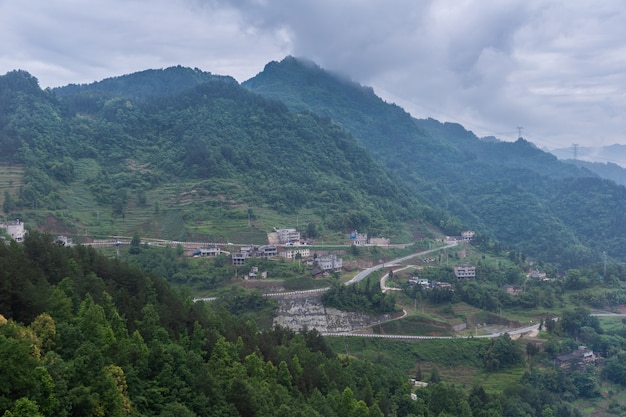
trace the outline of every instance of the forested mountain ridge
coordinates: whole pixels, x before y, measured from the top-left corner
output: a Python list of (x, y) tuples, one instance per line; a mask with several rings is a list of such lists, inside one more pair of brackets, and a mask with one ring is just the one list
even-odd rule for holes
[[(3, 114), (0, 120), (0, 149), (4, 162), (25, 164), (26, 185), (17, 194), (16, 209), (32, 207), (72, 210), (63, 197), (63, 187), (82, 180), (100, 205), (111, 207), (116, 215), (123, 216), (129, 200), (146, 201), (146, 195), (164, 184), (184, 182), (189, 185), (178, 192), (177, 203), (192, 203), (200, 207), (214, 197), (227, 195), (232, 207), (267, 207), (279, 213), (295, 213), (303, 209), (311, 211), (331, 230), (367, 229), (374, 234), (397, 230), (405, 220), (419, 218), (419, 208), (414, 198), (393, 181), (356, 140), (329, 119), (310, 114), (293, 114), (280, 102), (268, 100), (241, 87), (231, 77), (218, 77), (183, 68), (175, 68), (162, 71), (149, 71), (82, 86), (70, 86), (52, 91), (39, 89), (35, 78), (24, 72), (12, 72), (0, 78), (5, 88), (1, 91)], [(170, 201), (161, 201), (166, 209)]]
[[(35, 78), (23, 71), (13, 71), (0, 78), (0, 162), (23, 167), (23, 185), (10, 187), (2, 196), (6, 215), (30, 215), (42, 223), (46, 214), (40, 210), (51, 210), (76, 230), (91, 229), (103, 234), (140, 233), (186, 240), (193, 233), (206, 233), (214, 225), (237, 221), (243, 230), (260, 210), (269, 210), (277, 216), (305, 214), (324, 229), (341, 233), (355, 229), (367, 231), (371, 235), (398, 235), (408, 222), (427, 222), (452, 235), (468, 227), (511, 248), (567, 267), (597, 261), (602, 251), (621, 259), (626, 251), (626, 189), (601, 179), (588, 170), (563, 163), (521, 138), (514, 143), (481, 140), (458, 124), (415, 119), (398, 106), (383, 102), (372, 90), (326, 72), (311, 63), (289, 57), (279, 63), (269, 63), (263, 72), (240, 86), (234, 79), (181, 67), (145, 71), (88, 84), (41, 91)], [(84, 207), (84, 215), (74, 215), (77, 203)], [(101, 213), (106, 210), (112, 215), (103, 223)]]
[(621, 258), (626, 249), (624, 217), (626, 193), (623, 187), (601, 179), (591, 171), (564, 163), (521, 138), (512, 143), (480, 139), (460, 125), (453, 123), (444, 123), (431, 119), (422, 120), (414, 119), (398, 106), (385, 103), (369, 89), (331, 74), (310, 62), (287, 56), (283, 61), (269, 63), (261, 73), (242, 84), (252, 91), (283, 101), (295, 111), (309, 111), (330, 116), (354, 135), (388, 169), (405, 180), (406, 184), (421, 201), (426, 201), (434, 210), (455, 214), (461, 222), (446, 225), (450, 229), (462, 225), (482, 231), (511, 248), (564, 265), (574, 265), (599, 259), (598, 254), (604, 251)]

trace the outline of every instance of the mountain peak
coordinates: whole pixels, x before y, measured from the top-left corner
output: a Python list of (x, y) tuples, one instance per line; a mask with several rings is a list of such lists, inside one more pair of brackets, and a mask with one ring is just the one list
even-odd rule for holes
[(53, 89), (58, 96), (65, 96), (90, 91), (112, 96), (121, 96), (131, 98), (145, 98), (153, 96), (160, 96), (174, 94), (190, 89), (200, 84), (219, 79), (236, 83), (233, 77), (225, 76), (219, 76), (194, 68), (184, 67), (180, 65), (163, 69), (151, 69), (106, 79), (89, 84), (78, 85), (74, 84)]

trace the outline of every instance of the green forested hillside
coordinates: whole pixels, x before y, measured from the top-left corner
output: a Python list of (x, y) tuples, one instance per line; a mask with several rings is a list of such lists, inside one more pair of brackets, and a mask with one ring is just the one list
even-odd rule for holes
[[(190, 228), (202, 223), (202, 211), (225, 206), (238, 217), (250, 218), (250, 211), (258, 213), (266, 208), (276, 213), (297, 215), (303, 209), (324, 227), (336, 231), (367, 229), (370, 234), (394, 234), (404, 221), (419, 218), (419, 208), (414, 198), (391, 180), (385, 171), (356, 140), (329, 119), (310, 114), (292, 114), (282, 103), (265, 99), (244, 89), (229, 77), (217, 77), (183, 68), (173, 68), (163, 71), (151, 71), (82, 86), (71, 86), (53, 91), (40, 91), (35, 78), (24, 72), (12, 72), (1, 78), (0, 148), (4, 162), (25, 164), (25, 186), (20, 189), (14, 210), (39, 209), (75, 211), (78, 207), (67, 196), (82, 194), (91, 213), (111, 211), (113, 218), (123, 219), (132, 211), (157, 212), (161, 209), (182, 210), (183, 226)], [(99, 227), (91, 224), (82, 224), (77, 227)]]
[[(353, 134), (392, 175), (402, 178), (415, 196), (434, 211), (425, 211), (431, 221), (449, 231), (462, 225), (479, 231), (511, 248), (566, 266), (574, 266), (595, 258), (603, 251), (623, 259), (625, 227), (622, 222), (626, 200), (623, 187), (604, 181), (589, 171), (559, 161), (521, 138), (514, 143), (482, 140), (458, 124), (442, 123), (432, 119), (416, 120), (397, 106), (385, 103), (369, 89), (331, 74), (308, 62), (289, 57), (282, 61), (268, 64), (263, 72), (242, 84), (251, 90), (272, 98), (282, 100), (295, 111), (310, 111), (331, 117)], [(459, 220), (448, 217), (449, 213)]]
[(240, 236), (256, 243), (275, 226), (292, 226), (302, 220), (337, 235), (356, 229), (375, 235), (411, 237), (406, 225), (429, 224), (451, 236), (472, 228), (484, 239), (496, 240), (507, 248), (571, 268), (599, 259), (603, 252), (622, 261), (626, 249), (625, 188), (599, 178), (588, 170), (561, 162), (521, 138), (514, 143), (481, 140), (458, 124), (414, 119), (400, 107), (384, 102), (371, 90), (326, 72), (311, 63), (289, 57), (281, 62), (268, 64), (263, 72), (240, 87), (234, 79), (181, 67), (146, 71), (86, 85), (40, 90), (36, 79), (24, 71), (13, 71), (0, 78), (0, 161), (10, 170), (18, 165), (23, 173), (19, 181), (2, 177), (4, 213), (9, 217), (20, 217), (42, 228), (51, 222), (70, 232), (88, 231), (95, 236), (128, 235), (138, 231), (145, 236), (178, 239), (225, 240), (227, 236)]

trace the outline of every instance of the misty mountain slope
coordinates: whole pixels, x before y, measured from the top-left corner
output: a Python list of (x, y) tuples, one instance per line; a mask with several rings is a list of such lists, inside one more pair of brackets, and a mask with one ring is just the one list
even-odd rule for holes
[(626, 169), (619, 165), (611, 162), (602, 163), (600, 162), (592, 162), (580, 160), (566, 159), (563, 162), (587, 169), (602, 178), (610, 180), (620, 185), (626, 186)]
[[(289, 57), (279, 63), (274, 62), (267, 65), (263, 72), (242, 84), (250, 89), (264, 95), (282, 100), (295, 111), (309, 111), (332, 117), (358, 138), (374, 157), (406, 182), (418, 198), (426, 201), (436, 209), (448, 211), (457, 215), (465, 226), (483, 231), (506, 244), (526, 252), (560, 262), (575, 261), (576, 256), (566, 250), (570, 247), (584, 249), (586, 257), (595, 257), (602, 249), (621, 257), (626, 229), (622, 226), (623, 208), (609, 202), (618, 201), (626, 203), (622, 188), (612, 183), (605, 183), (590, 171), (566, 164), (522, 139), (513, 143), (481, 140), (457, 123), (441, 123), (433, 119), (416, 120), (396, 106), (385, 103), (368, 89), (335, 76), (310, 63)], [(604, 190), (587, 199), (589, 186)], [(601, 217), (595, 216), (600, 205), (606, 207)], [(365, 120), (367, 128), (360, 124)]]

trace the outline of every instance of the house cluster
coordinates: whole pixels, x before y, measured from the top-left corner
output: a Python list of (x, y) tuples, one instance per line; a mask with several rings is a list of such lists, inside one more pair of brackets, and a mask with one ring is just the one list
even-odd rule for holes
[(252, 246), (242, 246), (239, 252), (231, 254), (232, 265), (237, 266), (241, 266), (245, 265), (246, 259), (251, 258), (258, 258), (267, 259), (272, 258), (278, 256), (278, 250), (277, 246), (273, 245), (263, 245), (258, 247)]
[(532, 269), (527, 273), (527, 277), (533, 279), (544, 281), (547, 280), (546, 274), (545, 272), (541, 272), (537, 269)]
[(376, 238), (370, 237), (365, 233), (359, 233), (358, 230), (355, 230), (347, 236), (351, 239), (351, 245), (356, 246), (364, 246), (368, 245), (373, 246), (388, 246), (390, 243), (390, 239), (382, 237)]
[[(289, 260), (298, 258), (305, 259), (311, 257), (311, 250), (307, 247), (295, 247), (287, 249), (281, 249), (274, 245), (263, 245), (258, 247), (252, 246), (242, 246), (239, 252), (231, 253), (232, 265), (237, 266), (245, 265), (246, 259), (253, 258), (260, 258), (267, 259), (271, 258), (282, 257)], [(223, 250), (222, 253), (226, 253)]]
[(585, 346), (579, 346), (578, 349), (568, 354), (558, 355), (556, 359), (556, 363), (559, 367), (564, 368), (570, 368), (568, 369), (576, 368), (578, 369), (583, 368), (587, 365), (595, 363), (598, 357), (593, 351)]
[(5, 229), (7, 234), (14, 240), (18, 242), (22, 242), (26, 233), (23, 222), (17, 219), (10, 223), (4, 224), (0, 224), (0, 228)]
[(444, 241), (449, 242), (469, 242), (473, 240), (475, 236), (475, 231), (469, 230), (465, 231), (462, 231), (460, 236), (447, 236), (444, 240)]

